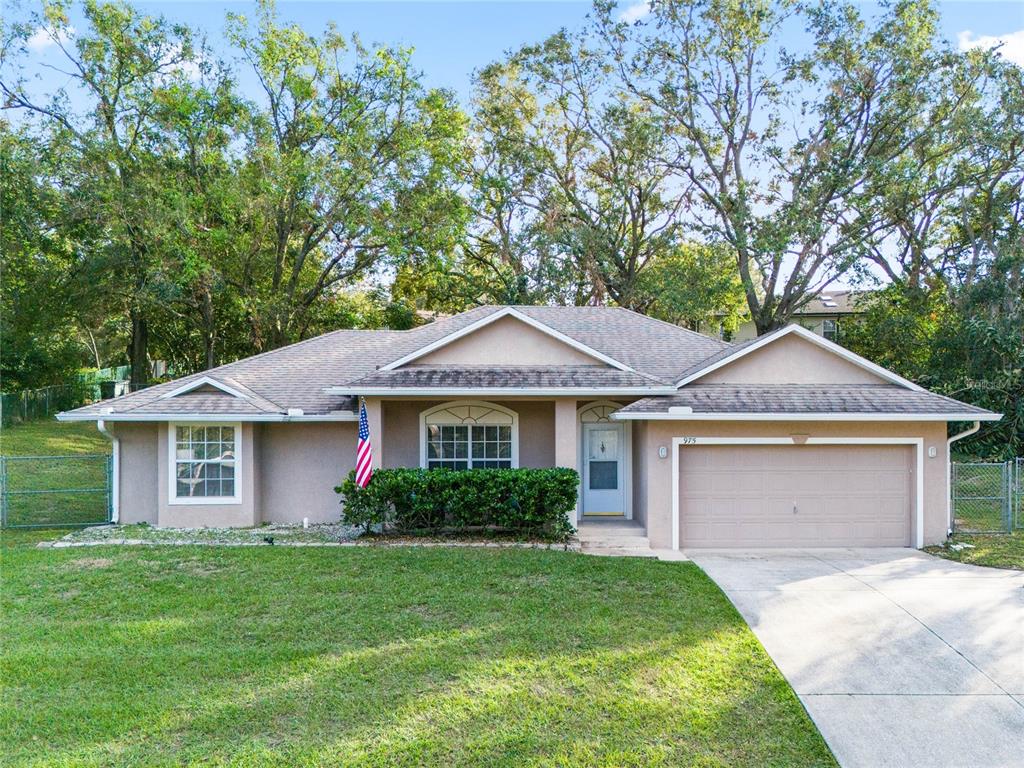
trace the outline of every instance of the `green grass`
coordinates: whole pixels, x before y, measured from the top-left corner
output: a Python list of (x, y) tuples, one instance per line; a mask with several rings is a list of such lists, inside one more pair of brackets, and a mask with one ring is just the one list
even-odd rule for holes
[(4, 745), (0, 762), (18, 766), (426, 766), (834, 766), (834, 760), (792, 691), (719, 589), (695, 565), (539, 551), (408, 548), (335, 549), (172, 547), (39, 550), (30, 546), (41, 534), (20, 532), (8, 536), (3, 555), (0, 722)]
[[(926, 548), (929, 553), (960, 562), (991, 567), (1024, 570), (1024, 531), (1019, 531), (1013, 534), (991, 535), (979, 535), (955, 534), (946, 545)], [(951, 549), (949, 544), (968, 544), (972, 547), (957, 550)]]
[[(102, 522), (106, 519), (108, 502), (106, 488), (107, 465), (104, 457), (110, 454), (112, 443), (90, 423), (60, 423), (53, 419), (3, 428), (0, 432), (0, 455), (6, 457), (6, 483), (9, 491), (6, 520), (9, 525), (71, 525)], [(29, 457), (48, 457), (52, 456), (67, 457), (58, 459)]]
[(104, 435), (100, 434), (92, 422), (83, 422), (62, 423), (52, 419), (0, 428), (0, 455), (9, 456), (42, 456), (76, 454), (109, 454), (111, 450), (111, 443)]

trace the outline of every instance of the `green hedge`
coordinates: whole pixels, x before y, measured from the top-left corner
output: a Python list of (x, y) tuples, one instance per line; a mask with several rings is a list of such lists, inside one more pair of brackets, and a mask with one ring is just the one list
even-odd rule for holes
[(568, 512), (576, 506), (579, 477), (575, 470), (563, 468), (537, 469), (485, 469), (465, 470), (400, 468), (376, 470), (369, 485), (364, 490), (355, 484), (353, 471), (336, 490), (342, 497), (344, 522), (369, 528), (378, 525), (403, 533), (448, 533), (479, 529), (510, 531), (563, 539), (574, 531), (568, 519)]

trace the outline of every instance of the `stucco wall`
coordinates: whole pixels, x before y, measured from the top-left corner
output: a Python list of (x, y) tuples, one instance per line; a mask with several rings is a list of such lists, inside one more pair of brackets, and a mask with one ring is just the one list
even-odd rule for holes
[(652, 460), (657, 460), (656, 454), (652, 456), (646, 448), (647, 422), (638, 421), (633, 423), (632, 445), (633, 457), (632, 465), (633, 469), (632, 489), (633, 503), (632, 507), (633, 519), (639, 521), (646, 526), (647, 522), (647, 496), (648, 492), (647, 475)]
[(357, 424), (350, 422), (261, 424), (257, 427), (255, 451), (258, 463), (256, 486), (258, 494), (257, 518), (262, 522), (285, 523), (300, 523), (305, 516), (311, 523), (338, 522), (341, 514), (340, 497), (333, 491), (354, 467), (357, 441)]
[[(645, 509), (648, 534), (653, 547), (671, 547), (672, 438), (685, 436), (702, 437), (787, 437), (795, 434), (816, 437), (919, 437), (924, 438), (924, 545), (942, 543), (947, 531), (948, 459), (946, 451), (946, 425), (942, 422), (714, 422), (653, 421), (634, 434), (634, 443), (644, 455), (637, 463), (646, 462), (648, 469), (643, 474), (646, 486), (640, 507)], [(658, 457), (658, 446), (666, 446), (669, 450), (665, 460)], [(916, 541), (916, 521), (911, 513), (912, 541)], [(935, 447), (936, 457), (928, 458), (928, 450)], [(912, 497), (911, 510), (915, 510), (915, 501)], [(911, 490), (917, 486), (912, 481)]]
[(108, 429), (120, 439), (120, 473), (119, 506), (120, 523), (144, 523), (157, 525), (159, 515), (158, 502), (158, 452), (159, 425), (155, 423), (121, 423), (114, 425), (108, 424)]
[(790, 334), (748, 354), (729, 364), (700, 378), (698, 383), (815, 384), (837, 383), (842, 384), (877, 384), (886, 382), (870, 372), (800, 337)]
[(250, 527), (258, 523), (256, 511), (258, 503), (255, 478), (261, 469), (256, 466), (254, 447), (254, 424), (242, 423), (240, 444), (236, 446), (239, 458), (236, 474), (236, 481), (241, 503), (229, 504), (169, 504), (168, 489), (169, 478), (168, 423), (161, 423), (159, 427), (158, 448), (158, 525), (165, 527)]
[(461, 365), (510, 367), (521, 366), (566, 365), (592, 365), (605, 366), (606, 364), (512, 317), (504, 317), (414, 361), (410, 365)]
[[(420, 415), (423, 411), (446, 402), (454, 402), (458, 400), (382, 401), (383, 467), (418, 467), (420, 459)], [(519, 466), (524, 467), (554, 467), (555, 455), (554, 401), (529, 401), (485, 400), (517, 412), (519, 421)]]

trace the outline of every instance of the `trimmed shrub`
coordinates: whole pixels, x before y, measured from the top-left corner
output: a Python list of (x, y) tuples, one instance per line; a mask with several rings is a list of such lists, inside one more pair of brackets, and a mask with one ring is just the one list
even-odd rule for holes
[(477, 529), (525, 533), (563, 539), (573, 532), (567, 513), (576, 506), (579, 477), (575, 470), (565, 468), (475, 469), (467, 470), (398, 468), (376, 470), (369, 485), (363, 489), (356, 485), (353, 471), (336, 491), (342, 496), (344, 522), (354, 525), (364, 525), (367, 530), (377, 525), (403, 533), (454, 533)]

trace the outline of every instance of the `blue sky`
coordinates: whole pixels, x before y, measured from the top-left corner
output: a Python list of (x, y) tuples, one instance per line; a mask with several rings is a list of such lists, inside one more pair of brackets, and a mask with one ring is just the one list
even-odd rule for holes
[[(513, 2), (478, 0), (439, 2), (432, 0), (322, 0), (318, 2), (278, 2), (282, 18), (297, 22), (310, 32), (318, 33), (332, 20), (344, 32), (357, 32), (365, 42), (407, 46), (415, 49), (413, 62), (424, 72), (428, 85), (452, 88), (464, 101), (469, 96), (472, 72), (501, 56), (504, 51), (532, 42), (537, 42), (562, 27), (580, 27), (591, 8), (587, 0), (552, 2), (544, 0)], [(991, 43), (998, 38), (1006, 40), (1006, 53), (1024, 67), (1024, 3), (1020, 0), (963, 0), (940, 3), (943, 33), (948, 39), (962, 45)], [(204, 31), (215, 48), (221, 48), (225, 12), (250, 13), (254, 4), (247, 2), (209, 2), (182, 0), (134, 3), (145, 12), (184, 22)], [(645, 10), (642, 0), (624, 0), (619, 6), (625, 14), (641, 15)], [(44, 59), (49, 53), (41, 38), (33, 55)], [(867, 12), (878, 7), (873, 3), (862, 4)], [(81, 16), (72, 10), (72, 23)], [(21, 11), (32, 9), (32, 4), (22, 6)]]

